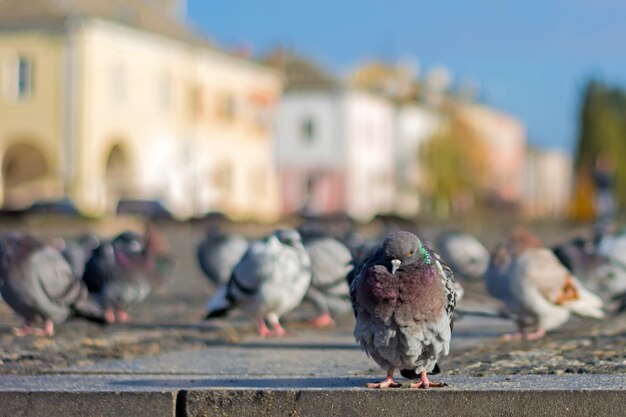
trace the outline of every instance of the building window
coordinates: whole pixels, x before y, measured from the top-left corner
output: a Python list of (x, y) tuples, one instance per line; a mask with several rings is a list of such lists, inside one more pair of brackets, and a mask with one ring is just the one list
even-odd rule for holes
[(21, 56), (18, 58), (17, 73), (17, 98), (24, 98), (32, 95), (33, 89), (33, 60), (27, 57)]
[(3, 82), (3, 93), (8, 101), (16, 101), (27, 98), (33, 95), (34, 79), (34, 66), (32, 58), (20, 55), (13, 59), (6, 61), (1, 69), (2, 71), (1, 77)]
[(304, 142), (308, 144), (312, 144), (315, 138), (316, 131), (315, 126), (314, 120), (310, 116), (306, 116), (303, 120), (301, 124), (301, 136)]

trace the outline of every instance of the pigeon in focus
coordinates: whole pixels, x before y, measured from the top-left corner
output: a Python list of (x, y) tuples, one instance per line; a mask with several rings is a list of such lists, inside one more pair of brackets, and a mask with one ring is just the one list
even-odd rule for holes
[(452, 270), (444, 264), (436, 253), (422, 244), (418, 237), (410, 232), (400, 231), (389, 234), (379, 249), (358, 268), (350, 288), (351, 299), (356, 318), (354, 333), (355, 339), (372, 359), (388, 373), (386, 379), (378, 383), (367, 384), (372, 388), (401, 387), (393, 378), (395, 370), (400, 370), (403, 376), (421, 380), (411, 384), (411, 388), (442, 387), (443, 383), (429, 380), (427, 374), (435, 369), (440, 358), (448, 354), (451, 336), (453, 314), (457, 300)]
[[(95, 302), (88, 297), (88, 292), (81, 280), (75, 276), (68, 263), (58, 250), (45, 244), (30, 234), (17, 232), (10, 232), (0, 237), (0, 292), (7, 303), (24, 321), (24, 325), (14, 330), (17, 336), (24, 336), (29, 334), (53, 336), (55, 324), (62, 324), (71, 316), (82, 317), (99, 323), (103, 323), (103, 312)], [(32, 327), (36, 324), (43, 324), (43, 329)]]
[(453, 271), (456, 277), (461, 277), (474, 280), (482, 279), (489, 265), (490, 253), (477, 238), (467, 233), (457, 231), (453, 231), (442, 234), (437, 240), (437, 247), (442, 258), (450, 267)]
[(298, 306), (302, 301), (311, 283), (311, 260), (302, 243), (300, 234), (294, 229), (279, 229), (264, 239), (252, 242), (241, 260), (235, 267), (228, 284), (220, 289), (208, 302), (206, 319), (223, 316), (233, 308), (239, 308), (256, 320), (259, 333), (263, 336), (281, 336), (286, 333), (279, 320), (282, 315)]
[(248, 242), (243, 236), (235, 234), (229, 234), (216, 230), (211, 230), (197, 247), (197, 256), (200, 267), (204, 274), (214, 285), (219, 286), (225, 285), (228, 281), (236, 264), (241, 260), (248, 247)]
[(174, 263), (168, 253), (169, 249), (163, 237), (154, 238), (156, 231), (149, 229), (144, 237), (136, 233), (127, 231), (120, 234), (110, 241), (104, 241), (95, 249), (86, 265), (83, 279), (90, 293), (102, 306), (105, 312), (106, 321), (110, 323), (117, 321), (124, 322), (128, 321), (128, 310), (145, 300), (155, 286), (161, 285), (167, 274), (172, 270)]
[(313, 303), (319, 315), (310, 322), (315, 326), (320, 328), (335, 324), (331, 314), (344, 314), (350, 311), (351, 305), (349, 298), (349, 287), (346, 277), (353, 267), (351, 250), (339, 240), (329, 235), (319, 232), (308, 232), (300, 230), (302, 236), (303, 244), (311, 259), (311, 271), (312, 275), (310, 287), (305, 295), (305, 299)]
[(546, 332), (558, 328), (566, 322), (572, 313), (582, 316), (597, 318), (604, 318), (603, 303), (599, 297), (587, 290), (567, 268), (563, 265), (549, 248), (544, 247), (537, 238), (525, 229), (514, 230), (509, 241), (498, 246), (493, 255), (491, 263), (485, 279), (488, 292), (493, 296), (503, 302), (505, 308), (515, 321), (519, 329), (518, 333), (505, 338), (524, 338), (533, 340), (544, 336)]

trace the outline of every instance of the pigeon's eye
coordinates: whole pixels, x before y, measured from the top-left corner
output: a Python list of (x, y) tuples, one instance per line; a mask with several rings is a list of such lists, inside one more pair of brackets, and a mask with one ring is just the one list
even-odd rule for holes
[(413, 252), (412, 250), (408, 252), (408, 256), (412, 256), (414, 254), (414, 250)]

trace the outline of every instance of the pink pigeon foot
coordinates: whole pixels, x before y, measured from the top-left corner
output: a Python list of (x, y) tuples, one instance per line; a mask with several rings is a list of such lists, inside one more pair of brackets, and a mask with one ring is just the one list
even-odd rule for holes
[(388, 371), (386, 379), (378, 383), (368, 383), (367, 386), (369, 388), (383, 389), (384, 388), (397, 388), (401, 387), (401, 384), (394, 381), (393, 378), (393, 371)]
[(332, 326), (336, 323), (335, 322), (332, 318), (329, 313), (325, 313), (311, 320), (310, 323), (313, 326), (317, 328), (323, 328), (327, 327)]
[(528, 340), (536, 340), (542, 338), (544, 335), (545, 337), (545, 329), (544, 329), (540, 327), (536, 331), (526, 334), (525, 337)]
[(13, 330), (14, 335), (18, 337), (22, 337), (33, 334), (35, 333), (35, 329), (29, 325), (23, 325), (23, 326), (15, 328)]
[(263, 337), (267, 337), (272, 335), (272, 331), (268, 328), (264, 320), (262, 319), (258, 320), (257, 324), (258, 326), (258, 330), (259, 334)]
[(123, 310), (118, 310), (117, 313), (117, 317), (120, 322), (124, 323), (128, 322), (129, 318), (129, 316), (127, 312)]
[(50, 337), (54, 335), (54, 322), (51, 320), (46, 320), (44, 325), (43, 334), (45, 336), (46, 336)]
[(286, 330), (278, 323), (274, 324), (271, 331), (267, 326), (264, 320), (260, 320), (258, 323), (258, 330), (259, 334), (263, 337), (281, 337), (287, 334)]
[(421, 376), (421, 380), (418, 382), (410, 384), (410, 388), (414, 389), (419, 388), (427, 389), (431, 387), (443, 387), (447, 386), (445, 383), (441, 382), (430, 381), (427, 376), (427, 372), (426, 371), (422, 371)]
[(115, 313), (113, 309), (111, 308), (106, 308), (104, 314), (104, 316), (106, 323), (110, 324), (115, 322), (116, 320)]
[(502, 336), (502, 340), (507, 341), (522, 340), (524, 337), (524, 333), (521, 331), (519, 331), (513, 334), (506, 334)]
[(284, 336), (288, 333), (286, 331), (279, 322), (277, 322), (273, 324), (273, 329), (271, 333), (271, 336), (280, 337)]

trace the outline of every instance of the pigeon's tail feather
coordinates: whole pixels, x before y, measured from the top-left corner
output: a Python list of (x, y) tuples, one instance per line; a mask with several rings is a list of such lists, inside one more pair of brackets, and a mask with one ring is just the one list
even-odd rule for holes
[(232, 303), (228, 295), (228, 285), (220, 288), (212, 298), (207, 302), (206, 307), (207, 313), (204, 320), (221, 317), (227, 314), (232, 307)]
[(573, 278), (577, 288), (578, 298), (573, 301), (568, 301), (563, 304), (566, 308), (575, 314), (586, 317), (590, 317), (600, 319), (605, 317), (604, 311), (602, 310), (603, 304), (602, 299), (593, 293), (585, 289), (578, 281)]
[[(404, 369), (400, 371), (400, 372), (403, 377), (409, 379), (421, 379), (421, 374), (417, 373), (415, 369)], [(440, 374), (441, 370), (438, 364), (435, 364), (434, 369), (428, 373), (432, 375)]]
[(91, 297), (82, 298), (72, 305), (72, 312), (73, 316), (81, 318), (100, 324), (107, 324), (107, 321), (105, 320), (104, 313), (101, 306)]

